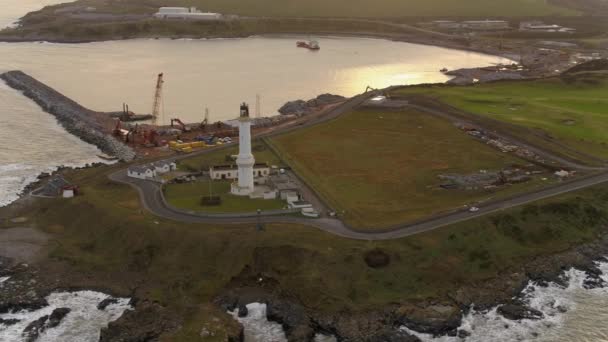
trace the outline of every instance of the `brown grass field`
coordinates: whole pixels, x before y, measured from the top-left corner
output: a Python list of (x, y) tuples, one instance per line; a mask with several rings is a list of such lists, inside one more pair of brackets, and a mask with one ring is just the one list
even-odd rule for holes
[[(328, 201), (331, 206), (344, 216), (346, 221), (357, 228), (374, 229), (423, 218), (429, 215), (459, 208), (477, 201), (492, 198), (497, 195), (486, 190), (441, 190), (439, 175), (450, 173), (466, 174), (482, 170), (498, 170), (511, 165), (521, 165), (527, 163), (510, 155), (502, 153), (471, 138), (447, 121), (413, 111), (395, 112), (386, 112), (371, 110), (361, 110), (346, 115), (329, 123), (273, 138), (273, 143), (281, 153), (285, 162), (293, 166), (300, 175)], [(518, 191), (533, 184), (511, 185), (497, 194), (502, 195)]]

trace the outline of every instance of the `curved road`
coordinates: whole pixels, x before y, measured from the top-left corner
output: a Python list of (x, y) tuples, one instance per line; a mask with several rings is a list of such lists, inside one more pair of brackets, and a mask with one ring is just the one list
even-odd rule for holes
[[(491, 213), (592, 186), (603, 183), (608, 182), (608, 171), (567, 182), (533, 192), (527, 193), (488, 203), (480, 207), (478, 211), (473, 213), (465, 210), (460, 210), (429, 218), (422, 221), (390, 227), (377, 232), (364, 232), (356, 231), (339, 220), (334, 218), (324, 218), (314, 219), (292, 216), (265, 216), (257, 217), (253, 215), (209, 214), (185, 211), (173, 208), (166, 203), (162, 194), (161, 185), (155, 182), (136, 179), (127, 176), (127, 171), (124, 169), (111, 174), (109, 178), (115, 181), (128, 184), (138, 190), (142, 204), (145, 208), (157, 216), (172, 220), (193, 223), (222, 224), (254, 224), (260, 221), (264, 223), (290, 223), (311, 226), (338, 236), (361, 240), (383, 240), (400, 238), (431, 230)], [(256, 137), (271, 136), (319, 124), (335, 118), (344, 113), (349, 111), (358, 106), (379, 92), (368, 92), (354, 97), (325, 113), (307, 121), (297, 121), (292, 125), (261, 134)], [(170, 157), (164, 160), (173, 161), (207, 153), (228, 147), (232, 144), (188, 154)]]

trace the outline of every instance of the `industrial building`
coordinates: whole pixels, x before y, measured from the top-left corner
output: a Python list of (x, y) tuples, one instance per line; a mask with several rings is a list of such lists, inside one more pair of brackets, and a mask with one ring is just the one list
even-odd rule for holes
[(539, 32), (554, 32), (571, 33), (575, 33), (576, 29), (564, 27), (556, 24), (546, 24), (541, 21), (524, 21), (526, 22), (521, 22), (519, 27), (520, 31)]
[(219, 13), (203, 12), (200, 11), (194, 7), (161, 7), (158, 12), (154, 16), (155, 18), (162, 19), (170, 19), (193, 20), (220, 20), (224, 17)]
[(472, 30), (501, 30), (510, 29), (509, 23), (504, 20), (472, 20), (470, 21), (464, 21), (461, 23), (464, 28)]

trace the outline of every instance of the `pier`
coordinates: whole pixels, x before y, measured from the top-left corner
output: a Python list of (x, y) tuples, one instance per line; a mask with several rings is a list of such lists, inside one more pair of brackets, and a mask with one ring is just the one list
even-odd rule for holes
[(113, 113), (97, 112), (86, 108), (43, 83), (21, 71), (10, 71), (0, 74), (0, 79), (4, 80), (6, 84), (15, 89), (20, 91), (27, 97), (31, 99), (39, 105), (43, 110), (56, 117), (59, 123), (69, 132), (86, 142), (96, 146), (105, 153), (114, 156), (123, 161), (130, 161), (134, 159), (136, 155), (135, 151), (111, 135), (104, 132), (104, 128), (102, 122), (107, 118), (109, 119)]

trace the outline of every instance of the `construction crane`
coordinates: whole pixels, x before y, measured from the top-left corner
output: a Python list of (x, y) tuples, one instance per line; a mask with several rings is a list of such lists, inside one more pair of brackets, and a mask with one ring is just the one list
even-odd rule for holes
[(205, 112), (204, 119), (201, 123), (200, 125), (200, 129), (204, 131), (205, 130), (207, 125), (209, 122), (209, 109), (207, 108), (205, 108)]
[(256, 111), (255, 116), (256, 118), (260, 118), (261, 116), (260, 99), (260, 95), (258, 94), (256, 94)]
[(156, 125), (157, 123), (158, 118), (160, 110), (160, 108), (162, 100), (162, 87), (164, 82), (163, 77), (163, 73), (159, 73), (161, 74), (158, 74), (153, 105), (152, 113), (153, 117), (153, 124)]

